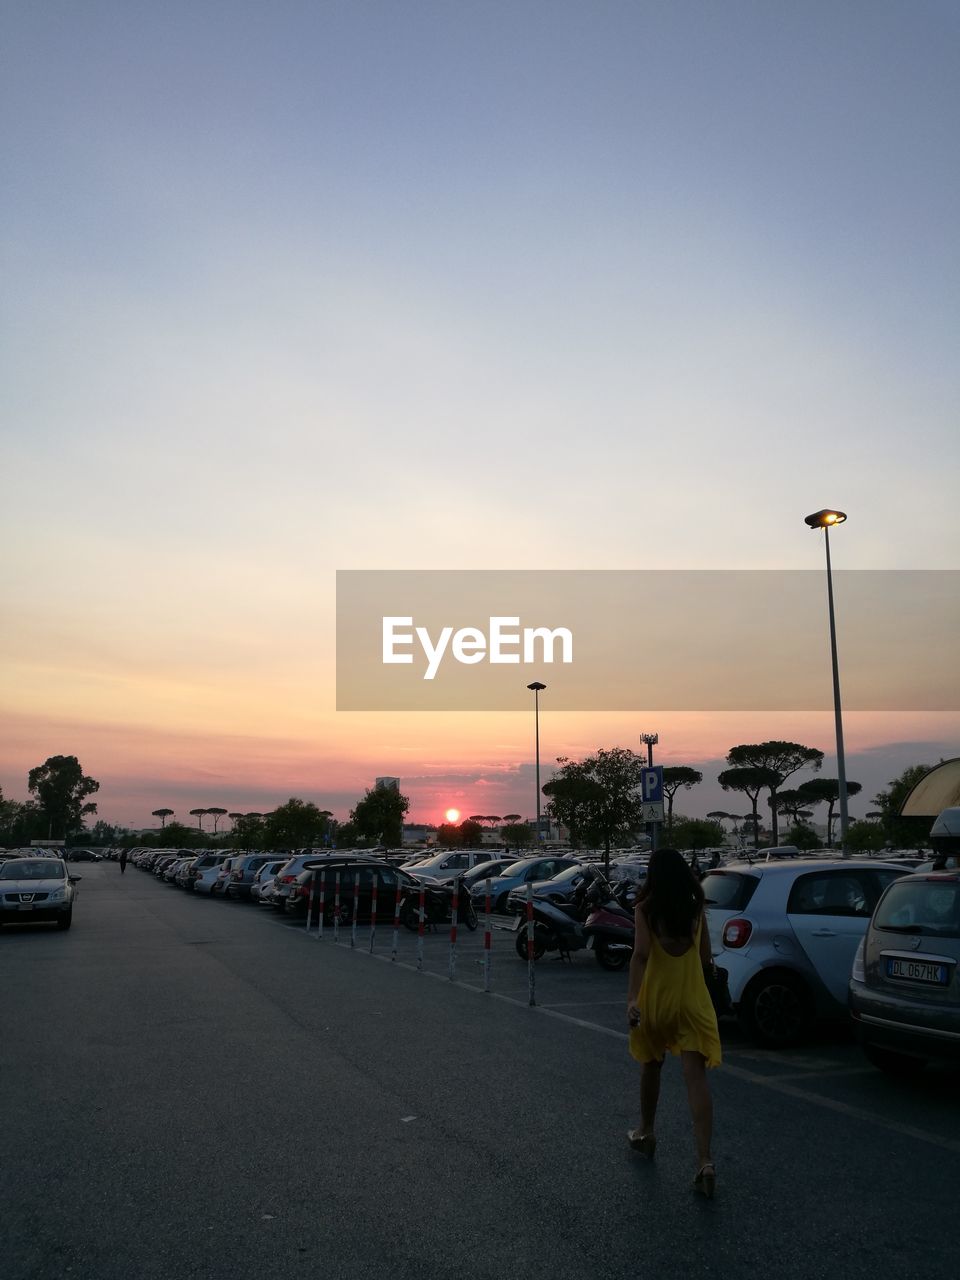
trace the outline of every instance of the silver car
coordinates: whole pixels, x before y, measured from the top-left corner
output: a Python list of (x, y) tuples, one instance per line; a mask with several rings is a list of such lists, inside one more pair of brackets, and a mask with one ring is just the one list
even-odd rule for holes
[(960, 870), (948, 869), (908, 875), (889, 886), (881, 898), (854, 960), (849, 990), (851, 1012), (866, 1056), (878, 1068), (896, 1074), (909, 1074), (922, 1068), (932, 1058), (960, 1064)]
[(74, 901), (77, 893), (76, 885), (82, 877), (69, 873), (62, 859), (49, 857), (37, 857), (5, 861), (0, 867), (0, 924), (21, 923), (54, 922), (61, 931), (71, 927)]
[(894, 880), (908, 873), (905, 866), (866, 860), (828, 860), (793, 858), (784, 861), (732, 863), (707, 874), (702, 883), (712, 950), (717, 964), (727, 971), (731, 1003), (744, 1030), (758, 1043), (771, 1047), (786, 1047), (806, 1037), (818, 1017), (845, 1017), (848, 985), (856, 951), (881, 893)]

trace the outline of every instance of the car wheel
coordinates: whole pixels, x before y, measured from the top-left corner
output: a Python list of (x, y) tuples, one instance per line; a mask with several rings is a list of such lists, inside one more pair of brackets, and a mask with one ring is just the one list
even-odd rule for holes
[(598, 940), (595, 949), (595, 953), (598, 964), (607, 971), (620, 971), (630, 962), (631, 952), (628, 948), (614, 950), (602, 941)]
[(56, 922), (58, 930), (64, 931), (70, 929), (72, 922), (72, 909), (67, 914), (58, 918)]
[(497, 900), (494, 906), (494, 911), (499, 914), (508, 914), (508, 901), (509, 891), (502, 894)]
[(757, 1043), (768, 1048), (786, 1048), (802, 1042), (811, 1029), (813, 1021), (813, 1007), (808, 989), (801, 979), (786, 971), (770, 971), (762, 974), (749, 985), (739, 1005), (738, 1018), (744, 1030)]
[(901, 1077), (910, 1077), (918, 1074), (923, 1071), (926, 1066), (925, 1060), (913, 1057), (891, 1050), (871, 1045), (863, 1045), (863, 1051), (868, 1061), (880, 1070), (888, 1074)]
[[(419, 926), (419, 907), (417, 903), (410, 902), (404, 907), (401, 914), (401, 921), (407, 929), (413, 932), (418, 932)], [(425, 924), (426, 922), (426, 909), (425, 911)]]

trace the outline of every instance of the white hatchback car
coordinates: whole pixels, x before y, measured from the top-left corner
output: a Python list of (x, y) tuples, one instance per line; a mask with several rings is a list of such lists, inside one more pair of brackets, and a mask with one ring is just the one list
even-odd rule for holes
[(856, 951), (883, 890), (894, 879), (909, 872), (905, 865), (861, 859), (835, 860), (796, 858), (784, 861), (732, 863), (708, 873), (702, 880), (712, 949), (716, 963), (727, 971), (731, 1003), (743, 1028), (758, 1044), (782, 1048), (804, 1039), (817, 1018), (846, 1015), (848, 984)]

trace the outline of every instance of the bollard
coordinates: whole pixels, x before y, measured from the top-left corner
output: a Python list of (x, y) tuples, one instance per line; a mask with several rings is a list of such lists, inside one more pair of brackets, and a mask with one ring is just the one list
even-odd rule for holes
[(418, 929), (417, 954), (417, 971), (422, 971), (423, 966), (425, 907), (425, 887), (422, 883), (419, 890)]
[(371, 906), (371, 913), (369, 951), (372, 954), (374, 950), (374, 945), (376, 929), (377, 910), (378, 900), (378, 884), (379, 878), (376, 870), (373, 871)]
[(314, 872), (311, 877), (306, 916), (306, 932), (309, 936), (312, 918), (314, 903), (315, 881), (316, 877)]
[(338, 870), (335, 874), (334, 918), (334, 940), (335, 944), (339, 944), (340, 919), (340, 892), (341, 872)]
[(491, 988), (491, 957), (492, 935), (491, 912), (492, 880), (488, 876), (486, 880), (485, 911), (484, 952), (483, 957), (484, 991), (489, 992)]
[(353, 905), (352, 913), (351, 940), (350, 944), (351, 948), (355, 948), (357, 939), (357, 924), (359, 900), (359, 871), (355, 871), (354, 876)]
[(395, 894), (392, 947), (391, 959), (394, 963), (397, 959), (399, 935), (399, 922), (401, 903), (401, 887), (400, 878), (398, 875)]
[(449, 980), (454, 981), (456, 977), (456, 959), (459, 900), (461, 889), (461, 878), (456, 876), (453, 883), (451, 910), (450, 948), (448, 972)]
[(325, 902), (325, 873), (322, 873), (320, 881), (319, 906), (318, 936), (318, 940), (322, 939), (324, 926)]
[(528, 967), (528, 1004), (533, 1007), (536, 1003), (535, 994), (534, 927), (532, 884), (527, 883), (526, 913), (527, 953)]

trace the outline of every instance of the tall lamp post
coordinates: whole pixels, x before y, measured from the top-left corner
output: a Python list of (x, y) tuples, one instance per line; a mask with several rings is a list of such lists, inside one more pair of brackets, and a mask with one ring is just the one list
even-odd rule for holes
[(840, 689), (829, 534), (830, 528), (844, 522), (847, 518), (846, 513), (829, 509), (825, 509), (805, 517), (805, 522), (811, 529), (823, 529), (826, 560), (828, 601), (836, 738), (838, 783), (840, 816), (840, 841), (843, 858), (849, 856), (847, 845), (848, 821), (848, 806), (843, 735), (841, 697)]
[(535, 681), (527, 686), (528, 690), (533, 691), (535, 696), (535, 724), (536, 778), (536, 847), (540, 848), (541, 832), (540, 828), (541, 808), (540, 767), (539, 726), (539, 692), (546, 688), (545, 684)]

